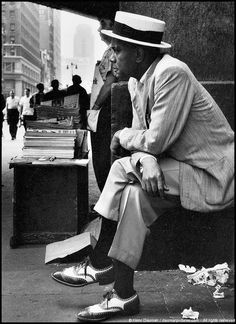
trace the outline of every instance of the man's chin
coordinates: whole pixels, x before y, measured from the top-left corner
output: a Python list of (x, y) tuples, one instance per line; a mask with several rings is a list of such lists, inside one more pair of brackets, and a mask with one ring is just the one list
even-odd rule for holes
[(131, 76), (126, 75), (128, 74), (123, 73), (119, 70), (116, 71), (117, 75), (117, 76), (119, 80), (120, 81), (128, 81), (130, 77)]

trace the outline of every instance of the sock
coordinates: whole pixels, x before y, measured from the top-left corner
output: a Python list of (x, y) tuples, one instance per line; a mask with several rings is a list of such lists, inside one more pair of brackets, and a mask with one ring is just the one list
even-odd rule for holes
[(112, 260), (107, 256), (115, 234), (117, 226), (117, 222), (102, 217), (102, 221), (101, 230), (98, 241), (94, 249), (90, 254), (90, 258), (92, 265), (96, 268), (101, 269), (106, 267), (112, 264)]
[(115, 269), (115, 279), (114, 288), (117, 293), (119, 297), (124, 299), (132, 296), (136, 293), (133, 287), (134, 274), (134, 270), (125, 264), (117, 260), (113, 260)]

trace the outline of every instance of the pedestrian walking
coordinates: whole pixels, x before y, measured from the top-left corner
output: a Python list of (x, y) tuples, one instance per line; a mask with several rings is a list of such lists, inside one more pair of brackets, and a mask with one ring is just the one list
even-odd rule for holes
[(15, 96), (15, 94), (14, 90), (12, 90), (10, 91), (10, 95), (6, 100), (6, 106), (7, 122), (9, 126), (9, 131), (12, 140), (15, 140), (16, 138), (18, 126), (17, 126), (19, 119), (19, 104), (20, 100), (19, 97)]
[(31, 89), (27, 88), (25, 90), (25, 95), (21, 97), (20, 102), (20, 116), (23, 122), (23, 124), (26, 131), (27, 126), (26, 121), (31, 120), (35, 120), (34, 109), (35, 108), (31, 107), (30, 102), (31, 97), (30, 96), (30, 90)]
[(6, 101), (4, 96), (1, 92), (1, 134), (3, 137), (3, 132), (2, 127), (3, 129), (4, 116), (4, 112), (3, 112), (5, 109), (6, 105)]

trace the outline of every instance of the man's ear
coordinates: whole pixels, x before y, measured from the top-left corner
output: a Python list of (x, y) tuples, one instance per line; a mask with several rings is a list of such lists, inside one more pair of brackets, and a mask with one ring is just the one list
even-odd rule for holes
[(144, 51), (142, 47), (137, 46), (136, 49), (136, 61), (137, 63), (141, 63), (144, 59), (145, 55)]

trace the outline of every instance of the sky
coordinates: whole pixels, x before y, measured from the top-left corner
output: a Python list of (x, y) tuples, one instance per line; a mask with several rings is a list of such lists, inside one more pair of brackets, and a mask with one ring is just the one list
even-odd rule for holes
[(97, 30), (99, 26), (99, 22), (95, 19), (91, 19), (86, 17), (71, 13), (65, 11), (61, 11), (61, 53), (63, 57), (72, 57), (73, 55), (73, 39), (74, 35), (77, 25), (81, 24), (82, 23), (87, 23), (91, 26), (95, 39), (95, 49), (96, 47), (95, 55), (96, 59), (101, 59), (101, 57), (106, 47), (105, 43), (101, 41), (99, 34)]
[[(104, 52), (107, 46), (101, 39), (99, 34), (97, 30), (99, 26), (98, 20), (89, 18), (75, 14), (65, 11), (61, 11), (61, 50), (62, 64), (61, 68), (62, 74), (62, 85), (64, 86), (69, 83), (71, 83), (71, 78), (70, 71), (66, 69), (65, 63), (64, 63), (63, 59), (70, 58), (73, 60), (73, 44), (74, 36), (77, 25), (86, 23), (90, 25), (94, 36), (95, 46), (94, 45), (95, 51), (94, 55), (95, 61), (90, 63), (94, 65), (96, 61), (101, 59)], [(84, 80), (83, 85), (90, 93), (91, 83), (93, 76), (89, 76), (87, 80)]]

